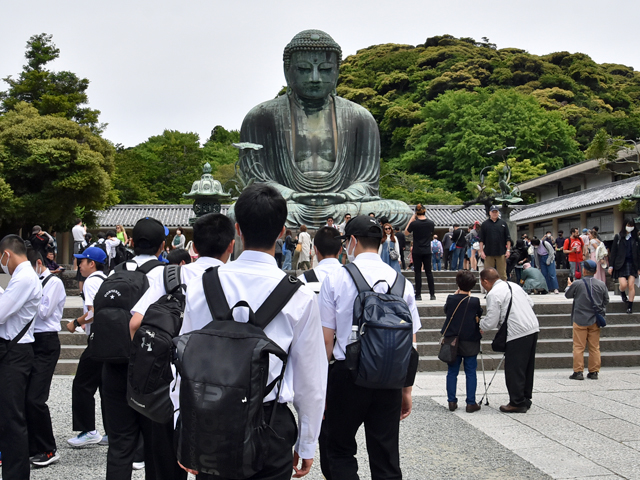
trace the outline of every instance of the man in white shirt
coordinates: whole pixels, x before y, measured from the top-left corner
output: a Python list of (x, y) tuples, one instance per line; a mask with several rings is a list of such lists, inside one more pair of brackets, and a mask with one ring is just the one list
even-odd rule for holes
[(58, 332), (61, 330), (61, 323), (66, 296), (65, 288), (62, 281), (56, 276), (51, 274), (48, 268), (43, 264), (43, 260), (39, 253), (32, 249), (28, 249), (27, 256), (42, 284), (42, 296), (34, 323), (34, 341), (33, 345), (34, 357), (28, 384), (26, 403), (26, 415), (28, 428), (29, 448), (29, 455), (31, 463), (39, 467), (47, 466), (58, 461), (60, 457), (57, 453), (49, 409), (47, 405), (52, 379), (61, 350)]
[(508, 405), (501, 406), (500, 410), (505, 413), (525, 413), (531, 406), (535, 364), (535, 355), (539, 329), (538, 320), (533, 310), (533, 302), (527, 294), (517, 284), (501, 280), (497, 271), (493, 268), (485, 268), (480, 274), (482, 287), (488, 292), (486, 299), (486, 315), (480, 322), (480, 332), (496, 328), (504, 322), (510, 303), (511, 307), (507, 321), (507, 339), (505, 357), (505, 379), (510, 399)]
[[(75, 225), (72, 229), (72, 234), (74, 243), (73, 246), (73, 253), (75, 254), (79, 253), (81, 249), (86, 243), (85, 239), (86, 229), (82, 224), (82, 218), (75, 218)], [(77, 266), (77, 259), (74, 258), (74, 270)]]
[[(307, 474), (312, 466), (324, 408), (326, 386), (327, 364), (319, 315), (314, 293), (303, 285), (264, 330), (266, 335), (288, 353), (288, 360), (279, 396), (276, 400), (275, 389), (264, 398), (264, 403), (278, 401), (275, 413), (274, 431), (284, 441), (270, 435), (269, 453), (262, 470), (251, 479), (273, 479), (290, 478), (292, 465), (298, 478)], [(285, 221), (287, 217), (286, 201), (276, 189), (264, 184), (254, 184), (243, 191), (235, 205), (236, 231), (242, 240), (245, 251), (236, 260), (218, 268), (220, 282), (229, 305), (234, 305), (241, 300), (246, 301), (255, 313), (286, 274), (278, 268), (274, 256), (276, 239), (285, 233)], [(185, 314), (181, 334), (202, 328), (213, 319), (205, 298), (202, 280), (194, 277), (187, 285)], [(271, 357), (267, 382), (271, 382), (280, 374), (282, 362)], [(298, 432), (296, 441), (296, 424), (287, 404), (292, 401), (298, 413)], [(235, 321), (247, 322), (247, 309), (236, 309)], [(179, 377), (171, 399), (179, 409)], [(265, 407), (265, 420), (270, 421), (272, 408)], [(200, 473), (198, 480), (221, 478)]]
[(338, 227), (339, 230), (341, 235), (344, 235), (345, 227), (347, 223), (351, 220), (351, 216), (348, 212), (344, 217), (343, 223), (339, 224)]
[(3, 272), (12, 276), (6, 290), (0, 296), (0, 379), (2, 383), (0, 390), (0, 451), (2, 455), (2, 472), (5, 480), (21, 480), (28, 479), (30, 474), (27, 425), (25, 415), (26, 390), (33, 360), (34, 325), (33, 320), (36, 315), (42, 292), (41, 284), (26, 256), (27, 251), (25, 243), (18, 235), (7, 235), (0, 242), (0, 266)]
[[(93, 305), (95, 296), (105, 278), (104, 271), (107, 259), (104, 251), (96, 247), (89, 247), (80, 254), (73, 255), (79, 261), (78, 266), (81, 275), (86, 277), (81, 294), (84, 302), (83, 309), (83, 314), (72, 322), (68, 322), (67, 327), (70, 333), (74, 333), (78, 327), (83, 327), (87, 336), (87, 347), (83, 352), (79, 360), (72, 386), (72, 430), (81, 432), (76, 436), (67, 440), (72, 447), (80, 447), (101, 442), (104, 437), (96, 430), (95, 421), (95, 393), (99, 389), (102, 398), (102, 363), (93, 359), (91, 355), (90, 342), (91, 324), (93, 320)], [(106, 434), (109, 431), (103, 403), (101, 401), (103, 424)]]
[[(196, 262), (182, 266), (180, 270), (181, 284), (185, 285), (194, 278), (200, 279), (207, 268), (225, 265), (233, 251), (235, 231), (231, 219), (221, 214), (207, 214), (197, 219), (193, 227), (193, 247), (199, 256)], [(173, 480), (186, 479), (187, 475), (185, 471), (181, 469), (177, 463), (173, 446), (173, 439), (174, 425), (172, 421), (167, 424), (153, 424), (154, 434), (154, 457), (161, 461), (169, 461), (172, 465), (163, 470), (159, 468), (157, 472), (161, 475), (158, 479), (165, 478)], [(149, 306), (167, 293), (165, 289), (164, 281), (161, 277), (155, 281), (131, 310), (132, 316), (130, 323), (130, 329), (132, 338), (138, 329)], [(184, 252), (184, 250), (174, 250), (174, 252)]]
[(106, 238), (105, 243), (106, 247), (106, 251), (108, 259), (108, 267), (111, 271), (115, 265), (113, 265), (113, 261), (116, 255), (116, 247), (122, 243), (116, 236), (116, 231), (110, 230), (106, 232)]
[[(402, 479), (399, 458), (399, 422), (410, 414), (412, 401), (411, 396), (412, 386), (401, 389), (373, 389), (356, 386), (345, 364), (345, 352), (352, 329), (354, 301), (359, 292), (348, 271), (343, 267), (324, 279), (318, 299), (324, 334), (327, 358), (335, 358), (329, 374), (325, 420), (327, 424), (327, 444), (330, 473), (333, 480), (357, 478), (358, 463), (355, 457), (357, 446), (355, 435), (360, 426), (364, 423), (372, 478)], [(345, 236), (348, 240), (346, 251), (349, 258), (359, 269), (369, 285), (377, 284), (374, 291), (386, 293), (388, 288), (396, 281), (398, 275), (395, 270), (383, 262), (377, 252), (382, 236), (382, 229), (375, 219), (367, 216), (356, 216), (347, 224)], [(403, 297), (411, 312), (414, 335), (422, 327), (416, 305), (413, 286), (404, 278), (405, 285)]]
[(319, 264), (315, 268), (306, 271), (298, 277), (302, 282), (307, 284), (317, 293), (319, 293), (321, 285), (325, 277), (337, 269), (342, 267), (337, 258), (342, 248), (339, 231), (334, 226), (325, 226), (318, 230), (314, 238), (314, 247)]

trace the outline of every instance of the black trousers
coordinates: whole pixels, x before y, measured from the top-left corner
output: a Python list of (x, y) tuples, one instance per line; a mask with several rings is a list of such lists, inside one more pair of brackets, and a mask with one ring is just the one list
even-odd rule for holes
[(516, 407), (531, 406), (532, 393), (534, 380), (535, 360), (535, 355), (538, 337), (538, 331), (536, 333), (506, 342), (505, 363), (505, 379), (510, 399), (509, 404)]
[[(286, 404), (278, 404), (276, 408), (273, 430), (278, 434), (279, 438), (274, 435), (270, 435), (269, 455), (261, 471), (245, 480), (290, 480), (293, 473), (293, 447), (296, 442), (298, 434), (296, 423), (292, 412)], [(202, 473), (196, 476), (197, 480), (229, 480), (224, 477)], [(265, 421), (268, 423), (271, 417), (272, 405), (265, 404)]]
[[(402, 268), (404, 270), (406, 270), (405, 259), (405, 253), (406, 247), (400, 249), (400, 256)], [(329, 480), (328, 478), (325, 480)]]
[(400, 480), (402, 476), (399, 459), (399, 427), (402, 399), (402, 389), (369, 389), (355, 385), (343, 360), (334, 363), (329, 373), (327, 393), (327, 407), (325, 415), (328, 436), (327, 441), (328, 457), (332, 480), (358, 480), (358, 465), (355, 456), (357, 452), (356, 432), (364, 422), (366, 441), (372, 480)]
[(132, 465), (139, 441), (141, 435), (144, 443), (145, 479), (150, 480), (178, 480), (187, 478), (187, 473), (178, 466), (173, 445), (173, 421), (166, 424), (157, 424), (129, 407), (126, 397), (128, 364), (119, 364), (103, 363), (102, 375), (103, 402), (105, 406), (106, 415), (109, 419), (109, 445), (107, 457), (107, 467), (106, 480), (130, 480), (132, 476)]
[(33, 359), (33, 350), (31, 344), (16, 344), (5, 357), (8, 342), (0, 339), (0, 357), (4, 357), (0, 362), (0, 451), (2, 455), (2, 479), (7, 480), (24, 480), (29, 478), (30, 472), (27, 425), (25, 411), (27, 385)]
[[(103, 400), (102, 383), (102, 363), (94, 360), (91, 355), (90, 347), (87, 347), (80, 357), (75, 377), (72, 386), (72, 427), (74, 431), (82, 432), (96, 430), (95, 413), (95, 393), (99, 388)], [(106, 433), (109, 434), (109, 430), (107, 418), (105, 413), (104, 402), (101, 403), (103, 423)]]
[(425, 273), (429, 289), (430, 295), (434, 295), (434, 279), (432, 271), (432, 254), (430, 253), (426, 254), (413, 252), (415, 282), (415, 292), (416, 296), (421, 296), (422, 282), (421, 266), (424, 266)]
[(325, 480), (332, 480), (329, 460), (327, 447), (328, 437), (327, 424), (325, 419), (323, 419), (320, 433), (318, 441), (319, 445), (320, 467)]
[(26, 401), (26, 416), (28, 429), (29, 449), (29, 456), (56, 450), (56, 446), (49, 409), (47, 403), (49, 396), (52, 379), (61, 350), (58, 332), (45, 332), (41, 333), (35, 333), (33, 347), (34, 357), (28, 383)]
[(443, 258), (442, 269), (445, 270), (449, 270), (452, 268), (450, 268), (452, 253), (447, 249), (443, 249)]
[(559, 269), (567, 269), (568, 267), (568, 263), (566, 257), (566, 255), (563, 250), (556, 250), (556, 259), (555, 257), (556, 264), (556, 268)]

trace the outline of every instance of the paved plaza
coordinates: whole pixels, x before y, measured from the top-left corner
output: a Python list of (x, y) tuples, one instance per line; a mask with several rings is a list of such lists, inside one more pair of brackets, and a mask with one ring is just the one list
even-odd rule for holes
[[(572, 381), (568, 379), (571, 370), (537, 370), (533, 406), (527, 414), (501, 414), (497, 408), (508, 401), (502, 373), (497, 374), (489, 391), (489, 406), (483, 406), (481, 411), (468, 415), (462, 407), (452, 414), (446, 407), (445, 372), (419, 373), (414, 390), (414, 407), (411, 416), (401, 424), (401, 459), (404, 477), (408, 480), (439, 479), (542, 479), (546, 478), (569, 479), (640, 479), (640, 367), (614, 369), (603, 369), (599, 380)], [(37, 480), (104, 479), (107, 447), (95, 446), (83, 449), (70, 449), (65, 440), (72, 436), (70, 395), (73, 376), (55, 376), (53, 383), (50, 402), (61, 460), (59, 464), (33, 471), (31, 478)], [(370, 479), (362, 430), (359, 434), (361, 479)], [(322, 480), (317, 458), (308, 480)], [(464, 373), (460, 373), (458, 385), (460, 404), (463, 408)], [(484, 391), (481, 369), (478, 381), (478, 400)], [(143, 471), (133, 473), (133, 479), (144, 479)], [(487, 371), (487, 384), (491, 377)]]

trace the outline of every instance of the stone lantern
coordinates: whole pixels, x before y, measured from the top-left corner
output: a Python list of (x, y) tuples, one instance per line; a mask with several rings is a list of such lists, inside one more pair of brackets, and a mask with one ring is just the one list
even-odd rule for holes
[(221, 201), (227, 200), (232, 196), (224, 192), (221, 183), (213, 178), (211, 174), (211, 167), (209, 163), (206, 163), (203, 168), (203, 174), (200, 179), (194, 182), (190, 192), (183, 194), (183, 198), (194, 198), (193, 210), (195, 213), (196, 217), (189, 220), (190, 225), (195, 223), (196, 219), (206, 214), (213, 213), (220, 213), (221, 209)]

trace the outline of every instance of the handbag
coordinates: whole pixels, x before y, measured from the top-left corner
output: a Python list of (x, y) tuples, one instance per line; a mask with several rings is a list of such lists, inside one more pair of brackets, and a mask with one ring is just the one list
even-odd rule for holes
[(446, 332), (449, 327), (454, 316), (462, 302), (469, 299), (468, 295), (459, 302), (449, 320), (440, 340), (440, 349), (437, 357), (442, 361), (448, 364), (456, 360), (459, 343), (459, 337), (469, 303), (468, 301), (465, 309), (465, 313), (461, 322), (459, 331), (457, 336), (445, 337)]
[(399, 255), (397, 251), (395, 250), (395, 246), (394, 242), (389, 242), (394, 245), (393, 246), (389, 245), (389, 257), (391, 261), (395, 261), (399, 260)]
[(295, 252), (296, 252), (300, 253), (302, 250), (302, 244), (300, 243), (298, 243), (295, 248)]
[(513, 294), (512, 289), (508, 282), (507, 282), (511, 295), (504, 321), (494, 338), (491, 345), (494, 352), (506, 352), (507, 334), (507, 325), (513, 299)]
[(590, 280), (587, 285), (586, 279), (584, 279), (586, 289), (593, 309), (595, 314), (596, 320), (596, 324), (601, 328), (606, 326), (606, 320), (604, 316), (600, 314), (596, 307), (595, 303), (593, 299), (591, 290), (592, 285)]

